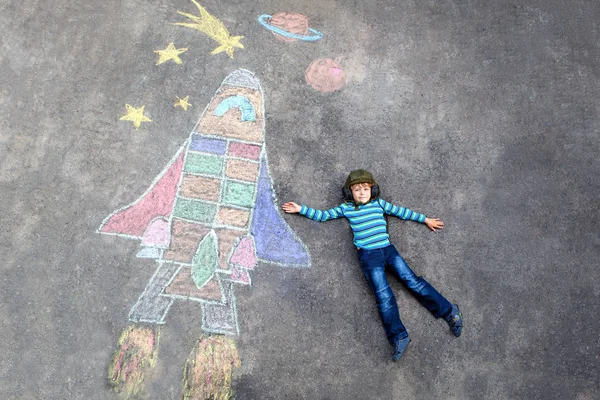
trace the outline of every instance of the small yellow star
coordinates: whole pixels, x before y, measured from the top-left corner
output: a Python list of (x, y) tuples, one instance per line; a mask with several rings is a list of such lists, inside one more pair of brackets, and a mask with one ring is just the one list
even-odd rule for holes
[(174, 105), (173, 107), (177, 107), (179, 106), (183, 108), (183, 109), (187, 111), (187, 108), (192, 106), (191, 103), (188, 102), (189, 96), (186, 96), (186, 97), (182, 99), (177, 96), (176, 96), (178, 100)]
[(120, 120), (128, 121), (132, 121), (136, 129), (140, 128), (142, 122), (151, 122), (151, 119), (144, 115), (144, 106), (137, 108), (133, 107), (126, 103), (127, 114), (121, 117)]
[(155, 50), (154, 52), (160, 55), (159, 59), (156, 65), (161, 64), (169, 60), (173, 60), (176, 64), (182, 64), (181, 60), (178, 55), (188, 50), (187, 48), (176, 49), (172, 41), (165, 50)]

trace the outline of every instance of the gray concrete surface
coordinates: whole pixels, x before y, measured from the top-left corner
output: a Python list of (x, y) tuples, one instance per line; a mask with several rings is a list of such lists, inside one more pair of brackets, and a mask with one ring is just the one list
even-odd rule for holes
[[(237, 399), (556, 399), (590, 400), (600, 398), (600, 290), (598, 217), (600, 190), (600, 4), (596, 1), (319, 1), (201, 2), (235, 34), (245, 36), (232, 61), (225, 54), (209, 55), (216, 44), (201, 33), (168, 24), (180, 20), (175, 10), (195, 11), (189, 0), (125, 2), (2, 0), (0, 6), (0, 247), (1, 254), (0, 399), (118, 399), (107, 387), (106, 370), (129, 310), (154, 270), (151, 262), (136, 259), (137, 243), (94, 233), (107, 214), (137, 198), (177, 151), (225, 75), (237, 68), (250, 69), (260, 78), (265, 92), (267, 147), (277, 197), (326, 208), (339, 202), (339, 189), (349, 169), (369, 168), (379, 180), (386, 199), (444, 219), (446, 230), (435, 234), (416, 224), (390, 220), (391, 238), (412, 267), (462, 308), (466, 322), (463, 337), (454, 339), (443, 322), (434, 319), (392, 279), (404, 320), (413, 340), (402, 362), (393, 363), (372, 298), (359, 270), (346, 221), (318, 224), (294, 215), (285, 218), (312, 252), (312, 269), (296, 270), (260, 265), (251, 286), (237, 292), (241, 334), (238, 340), (242, 367), (235, 375), (234, 392)], [(144, 395), (152, 399), (180, 399), (183, 362), (201, 331), (199, 310), (193, 303), (176, 304), (162, 330), (159, 362)], [(293, 11), (308, 15), (310, 26), (325, 33), (317, 43), (280, 43), (256, 23), (258, 14)], [(313, 58), (338, 57), (350, 80), (340, 92), (323, 95), (304, 84), (304, 71)], [(138, 131), (120, 120), (125, 104), (144, 105), (151, 120)], [(157, 67), (154, 51), (170, 43), (189, 48), (180, 66), (170, 62)], [(189, 95), (194, 108), (187, 112), (171, 108), (174, 97)]]

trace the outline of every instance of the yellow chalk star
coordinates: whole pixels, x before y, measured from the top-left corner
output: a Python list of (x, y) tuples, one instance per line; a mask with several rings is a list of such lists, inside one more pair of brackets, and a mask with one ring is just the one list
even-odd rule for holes
[(156, 65), (159, 65), (169, 60), (173, 60), (176, 64), (182, 64), (181, 60), (178, 55), (188, 50), (187, 48), (175, 49), (174, 43), (170, 43), (165, 50), (155, 50), (154, 52), (160, 55), (159, 59)]
[(191, 103), (188, 102), (189, 96), (186, 96), (186, 97), (182, 99), (177, 96), (176, 96), (178, 100), (174, 105), (173, 107), (177, 107), (179, 106), (183, 108), (183, 109), (187, 111), (187, 108), (192, 106)]
[(133, 107), (126, 103), (127, 114), (121, 117), (120, 120), (128, 121), (132, 121), (136, 129), (140, 128), (142, 122), (151, 122), (151, 119), (144, 115), (144, 106), (137, 108)]

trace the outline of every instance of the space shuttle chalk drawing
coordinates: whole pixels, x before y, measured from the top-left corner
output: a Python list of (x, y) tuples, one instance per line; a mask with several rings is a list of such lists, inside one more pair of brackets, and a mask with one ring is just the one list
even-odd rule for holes
[(277, 206), (268, 167), (265, 140), (264, 100), (259, 80), (250, 71), (239, 69), (227, 76), (206, 108), (187, 140), (142, 196), (132, 203), (115, 211), (103, 221), (97, 232), (141, 241), (138, 258), (154, 259), (158, 267), (129, 313), (130, 326), (123, 331), (108, 370), (109, 383), (117, 391), (134, 396), (142, 390), (146, 372), (156, 364), (160, 331), (155, 327), (163, 324), (174, 301), (185, 300), (197, 302), (202, 312), (202, 328), (204, 333), (198, 340), (185, 364), (182, 393), (184, 398), (231, 398), (232, 370), (241, 366), (234, 339), (239, 332), (234, 289), (236, 285), (251, 285), (251, 272), (260, 261), (284, 267), (310, 267), (310, 257), (305, 246), (284, 221)]
[(219, 88), (186, 141), (168, 165), (139, 199), (109, 215), (101, 225), (98, 232), (142, 241), (138, 257), (155, 259), (157, 266), (156, 271), (129, 313), (129, 321), (163, 325), (173, 302), (180, 300), (197, 301), (202, 310), (202, 329), (209, 334), (237, 335), (239, 331), (234, 290), (235, 285), (251, 285), (251, 272), (260, 261), (288, 267), (309, 267), (310, 258), (305, 246), (284, 221), (277, 207), (267, 162), (263, 95), (259, 80), (250, 71), (239, 69), (228, 75)]

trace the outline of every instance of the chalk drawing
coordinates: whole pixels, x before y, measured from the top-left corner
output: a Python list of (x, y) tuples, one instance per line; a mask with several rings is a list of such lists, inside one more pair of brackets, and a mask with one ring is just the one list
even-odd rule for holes
[(136, 257), (139, 258), (144, 258), (155, 259), (160, 258), (161, 254), (160, 250), (152, 247), (145, 247), (137, 253)]
[(157, 269), (130, 312), (129, 319), (133, 322), (163, 324), (173, 302), (183, 300), (198, 302), (202, 310), (202, 328), (208, 333), (237, 335), (239, 331), (234, 289), (235, 285), (250, 285), (252, 273), (259, 261), (285, 267), (308, 267), (311, 259), (305, 246), (284, 221), (277, 205), (269, 172), (265, 144), (264, 98), (259, 80), (249, 71), (241, 69), (235, 71), (225, 78), (182, 147), (141, 197), (132, 203), (115, 211), (105, 219), (98, 232), (141, 241), (142, 248), (137, 257), (154, 258), (157, 263)]
[(159, 59), (155, 65), (159, 65), (167, 61), (171, 60), (177, 64), (182, 64), (182, 61), (178, 55), (188, 50), (187, 48), (183, 48), (179, 49), (175, 48), (174, 44), (170, 43), (165, 50), (154, 50), (155, 53), (159, 54)]
[(233, 58), (235, 47), (243, 49), (245, 47), (239, 42), (244, 36), (231, 36), (229, 32), (222, 22), (209, 13), (196, 0), (192, 0), (199, 10), (200, 14), (198, 16), (180, 11), (176, 11), (193, 22), (194, 23), (185, 23), (179, 22), (174, 24), (194, 29), (206, 34), (208, 36), (219, 43), (220, 45), (211, 52), (212, 55), (224, 52)]
[(230, 258), (230, 262), (234, 265), (246, 269), (253, 269), (257, 264), (258, 260), (253, 250), (255, 246), (254, 241), (252, 236), (244, 236), (238, 243)]
[(151, 221), (143, 235), (142, 240), (142, 245), (148, 247), (166, 248), (168, 246), (170, 234), (168, 222), (165, 218), (159, 217)]
[(305, 72), (305, 77), (307, 84), (311, 85), (316, 90), (323, 92), (332, 92), (338, 90), (343, 87), (346, 83), (345, 73), (337, 61), (327, 58), (317, 59), (311, 63)]
[[(258, 17), (258, 22), (264, 27), (272, 32), (278, 41), (291, 42), (299, 40), (306, 41), (315, 41), (322, 38), (323, 34), (315, 29), (309, 28), (307, 17), (301, 14), (288, 12), (282, 12), (272, 15), (264, 14)], [(310, 30), (311, 35), (307, 35)]]
[(197, 288), (200, 288), (206, 284), (213, 276), (218, 267), (218, 255), (217, 238), (215, 232), (211, 230), (200, 243), (197, 251), (192, 261), (192, 267), (191, 272), (192, 278)]
[(255, 121), (256, 117), (254, 108), (250, 102), (245, 96), (232, 96), (223, 100), (215, 110), (214, 115), (218, 116), (222, 116), (228, 111), (232, 108), (237, 107), (241, 112), (241, 121)]
[(148, 328), (131, 326), (123, 332), (119, 341), (119, 347), (115, 352), (108, 371), (109, 383), (117, 392), (124, 392), (131, 396), (137, 395), (141, 390), (147, 369), (153, 367), (156, 362), (158, 350), (159, 334)]
[(259, 259), (264, 261), (266, 260), (278, 265), (293, 265), (302, 266), (310, 264), (310, 259), (304, 245), (289, 228), (279, 213), (279, 209), (274, 209), (272, 205), (275, 198), (271, 181), (265, 161), (263, 162), (258, 183), (258, 191), (251, 228), (251, 233), (254, 237), (256, 245), (256, 252)]
[(241, 365), (237, 349), (234, 341), (229, 338), (221, 336), (211, 336), (205, 338), (201, 336), (187, 360), (184, 368), (183, 395), (183, 399), (200, 399), (229, 400), (233, 398), (232, 387), (232, 375), (235, 368), (239, 368)]
[[(265, 142), (264, 96), (258, 79), (250, 71), (239, 69), (228, 75), (218, 89), (185, 142), (168, 164), (139, 198), (109, 215), (98, 228), (98, 232), (140, 241), (142, 247), (136, 257), (155, 260), (157, 268), (129, 313), (128, 319), (134, 323), (164, 324), (168, 313), (175, 301), (190, 301), (198, 303), (202, 317), (201, 327), (209, 336), (201, 339), (186, 363), (183, 393), (184, 398), (231, 399), (232, 370), (241, 364), (233, 340), (222, 335), (234, 336), (239, 334), (235, 289), (236, 285), (251, 285), (251, 272), (262, 262), (284, 267), (310, 267), (310, 258), (307, 249), (282, 218), (269, 172)], [(117, 390), (135, 394), (141, 390), (146, 370), (155, 364), (158, 338), (153, 330), (131, 326), (124, 331), (109, 372), (113, 387)]]
[(133, 122), (135, 128), (138, 129), (141, 127), (141, 122), (151, 122), (151, 119), (144, 115), (144, 105), (138, 108), (136, 108), (126, 103), (127, 114), (121, 117), (120, 120), (129, 121)]
[(192, 105), (193, 104), (189, 103), (189, 96), (186, 96), (186, 97), (182, 99), (178, 97), (177, 96), (177, 101), (174, 105), (173, 107), (180, 107), (187, 111), (188, 107), (191, 107)]

